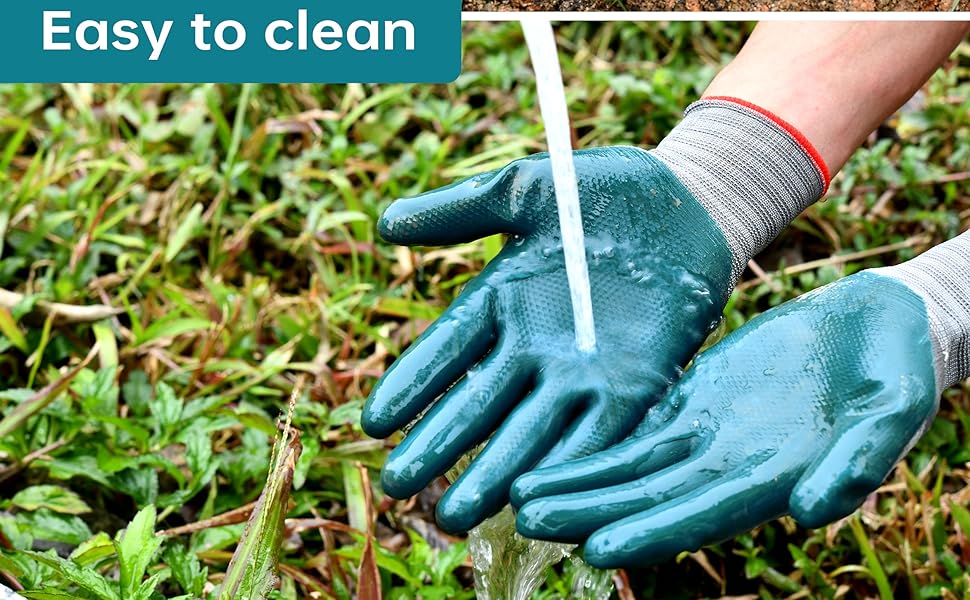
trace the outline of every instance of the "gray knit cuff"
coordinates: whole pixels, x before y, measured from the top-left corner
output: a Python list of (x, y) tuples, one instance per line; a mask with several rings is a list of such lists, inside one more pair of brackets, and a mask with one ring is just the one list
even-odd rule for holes
[(710, 214), (725, 235), (733, 257), (733, 283), (738, 280), (751, 259), (764, 248), (799, 214), (823, 195), (829, 182), (827, 168), (810, 144), (789, 125), (767, 112), (731, 99), (704, 99), (689, 106), (682, 121), (651, 153), (667, 165)]
[(891, 277), (905, 284), (922, 298), (927, 308), (936, 361), (938, 383), (940, 392), (962, 380), (970, 378), (970, 231), (935, 247), (916, 258), (900, 265), (871, 270), (878, 274)]

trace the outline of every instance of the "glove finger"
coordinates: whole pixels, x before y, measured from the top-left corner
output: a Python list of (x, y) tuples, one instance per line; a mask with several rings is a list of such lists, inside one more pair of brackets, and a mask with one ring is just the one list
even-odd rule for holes
[(585, 544), (584, 559), (597, 568), (615, 568), (625, 566), (645, 567), (671, 558), (683, 551), (695, 551), (704, 545), (722, 541), (783, 514), (787, 506), (787, 496), (795, 481), (794, 474), (784, 472), (782, 460), (777, 460), (775, 464), (765, 463), (753, 469), (745, 469), (737, 477), (728, 476), (714, 481), (672, 501), (618, 521), (595, 532)]
[(566, 542), (580, 542), (597, 530), (616, 521), (647, 510), (659, 504), (684, 495), (708, 482), (713, 475), (708, 457), (697, 457), (641, 479), (609, 487), (569, 494), (545, 497), (530, 501), (521, 508), (516, 518), (516, 528), (523, 535), (530, 538)]
[(384, 491), (392, 497), (405, 498), (417, 493), (437, 477), (444, 473), (465, 453), (484, 441), (521, 396), (530, 376), (517, 353), (507, 344), (500, 342), (492, 354), (468, 372), (467, 376), (444, 395), (418, 423), (397, 448), (391, 453), (384, 466), (381, 480)]
[(400, 199), (391, 204), (379, 220), (378, 229), (382, 238), (391, 243), (406, 245), (446, 245), (467, 242), (497, 233), (520, 233), (514, 222), (510, 184), (514, 179), (517, 168), (515, 162), (505, 168), (478, 175), (451, 185), (412, 198)]
[(836, 431), (833, 442), (816, 463), (810, 467), (795, 487), (790, 501), (790, 512), (801, 525), (811, 528), (820, 527), (849, 515), (874, 491), (886, 480), (910, 443), (917, 438), (921, 429), (927, 423), (926, 418), (911, 414), (903, 407), (916, 405), (915, 401), (904, 398), (902, 392), (883, 390), (876, 395), (899, 394), (894, 398), (887, 398), (883, 409), (855, 420), (849, 425)]
[(638, 435), (630, 438), (615, 446), (587, 457), (538, 469), (520, 476), (514, 483), (511, 489), (512, 505), (520, 506), (531, 500), (541, 497), (585, 491), (625, 483), (661, 470), (685, 459), (701, 434), (690, 425), (691, 420), (685, 411), (675, 411), (666, 406), (658, 406), (655, 410), (665, 412), (668, 421), (653, 420), (659, 429), (648, 432), (644, 430)]
[[(535, 468), (540, 469), (587, 456), (619, 443), (633, 431), (636, 423), (642, 414), (642, 403), (629, 397), (617, 397), (616, 393), (602, 392), (591, 404), (590, 408), (572, 423), (562, 438)], [(659, 422), (659, 427), (667, 426), (668, 422)], [(659, 428), (655, 426), (645, 433), (649, 433)], [(644, 393), (638, 390), (637, 394)]]
[(514, 479), (537, 461), (553, 446), (573, 411), (583, 398), (575, 389), (558, 379), (541, 381), (536, 388), (509, 416), (481, 452), (442, 498), (437, 507), (437, 520), (440, 527), (450, 532), (459, 533), (467, 531), (502, 508), (508, 501), (508, 490)]
[(491, 307), (491, 289), (480, 287), (462, 293), (438, 320), (433, 323), (389, 369), (374, 387), (364, 407), (361, 419), (362, 428), (370, 437), (385, 438), (412, 421), (485, 354), (494, 342), (496, 327)]

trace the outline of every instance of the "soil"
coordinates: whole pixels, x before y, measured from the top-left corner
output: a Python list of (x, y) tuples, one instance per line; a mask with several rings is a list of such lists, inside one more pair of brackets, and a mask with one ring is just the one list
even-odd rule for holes
[(471, 11), (609, 11), (613, 10), (674, 11), (843, 11), (851, 10), (872, 11), (926, 11), (965, 10), (970, 4), (970, 0), (962, 0), (954, 7), (954, 0), (464, 0), (464, 10)]

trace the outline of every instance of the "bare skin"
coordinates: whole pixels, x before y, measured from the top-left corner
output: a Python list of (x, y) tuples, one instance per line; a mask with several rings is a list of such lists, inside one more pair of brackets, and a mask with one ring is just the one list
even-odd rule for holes
[(705, 92), (703, 96), (729, 96), (741, 98), (767, 109), (789, 122), (813, 143), (834, 176), (871, 132), (917, 91), (970, 31), (970, 23), (960, 22), (761, 22), (756, 28), (737, 57), (721, 71)]

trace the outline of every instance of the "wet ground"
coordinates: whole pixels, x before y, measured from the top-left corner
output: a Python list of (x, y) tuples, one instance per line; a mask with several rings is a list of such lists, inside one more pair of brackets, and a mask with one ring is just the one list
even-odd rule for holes
[(969, 0), (874, 0), (464, 0), (464, 10), (475, 11), (595, 11), (624, 10), (695, 11), (838, 11), (855, 10), (870, 11), (874, 10), (885, 11), (897, 10), (906, 11), (930, 11), (967, 10)]

